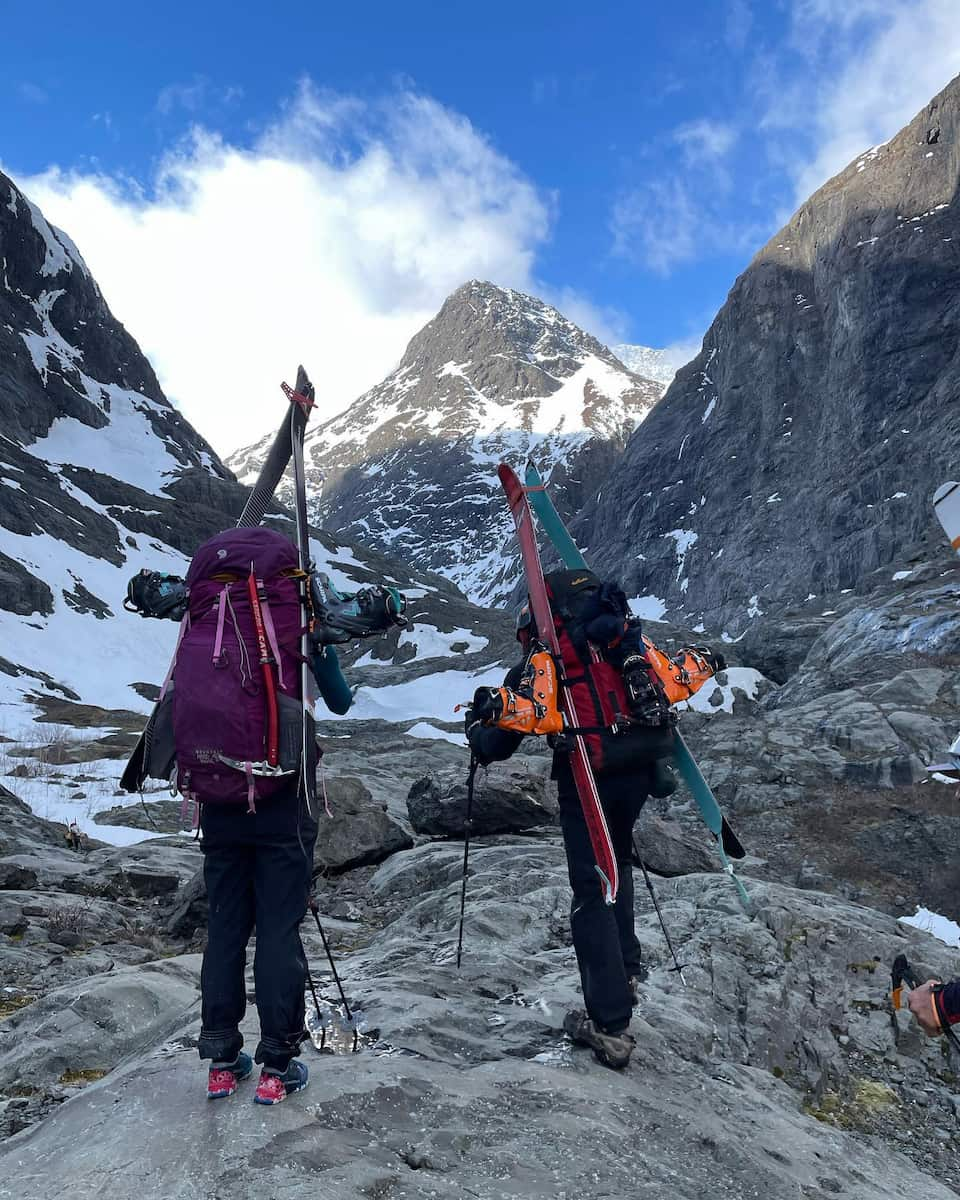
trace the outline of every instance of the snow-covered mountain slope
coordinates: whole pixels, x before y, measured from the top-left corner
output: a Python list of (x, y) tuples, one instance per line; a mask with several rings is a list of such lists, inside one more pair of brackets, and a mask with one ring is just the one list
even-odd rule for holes
[(632, 371), (644, 377), (661, 383), (666, 387), (671, 383), (680, 364), (671, 358), (665, 350), (638, 345), (622, 343), (611, 347), (615, 356)]
[[(663, 385), (630, 372), (608, 349), (540, 299), (473, 280), (449, 296), (436, 318), (414, 337), (397, 369), (343, 412), (309, 434), (308, 458), (312, 481), (324, 489), (315, 513), (326, 527), (377, 546), (410, 563), (443, 574), (479, 603), (493, 603), (508, 596), (517, 577), (511, 548), (511, 522), (496, 481), (496, 466), (503, 458), (520, 466), (530, 453), (555, 486), (560, 508), (568, 514), (602, 481), (633, 430), (659, 399)], [(267, 440), (228, 460), (242, 481), (252, 481), (267, 448)]]
[[(182, 574), (198, 542), (235, 522), (246, 494), (204, 441), (166, 400), (151, 368), (130, 335), (116, 322), (71, 240), (51, 226), (9, 179), (0, 175), (0, 645), (0, 737), (19, 737), (37, 714), (77, 717), (76, 703), (143, 713), (168, 664), (177, 630), (172, 623), (144, 620), (122, 609), (128, 578), (142, 566)], [(344, 590), (387, 577), (408, 592), (415, 623), (408, 633), (348, 651), (346, 660), (374, 654), (372, 681), (401, 682), (391, 664), (405, 662), (404, 679), (453, 666), (468, 673), (498, 661), (504, 632), (496, 618), (471, 607), (450, 583), (348, 543), (317, 534), (312, 545), (318, 562)], [(467, 678), (459, 689), (468, 698), (474, 686)], [(277, 392), (278, 422), (286, 404)], [(282, 526), (286, 516), (279, 507), (274, 523)]]

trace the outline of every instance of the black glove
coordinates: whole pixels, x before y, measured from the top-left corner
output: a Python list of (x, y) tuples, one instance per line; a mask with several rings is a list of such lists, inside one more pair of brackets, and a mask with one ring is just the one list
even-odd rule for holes
[(655, 727), (669, 724), (674, 717), (661, 687), (656, 684), (651, 676), (648, 660), (645, 655), (633, 654), (626, 659), (621, 669), (631, 716), (636, 723)]

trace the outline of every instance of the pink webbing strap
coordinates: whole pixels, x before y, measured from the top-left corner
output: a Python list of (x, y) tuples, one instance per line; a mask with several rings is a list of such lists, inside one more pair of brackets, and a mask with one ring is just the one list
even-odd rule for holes
[(167, 673), (163, 683), (159, 694), (157, 703), (163, 699), (169, 687), (177, 663), (177, 659), (179, 651), (183, 638), (190, 627), (190, 615), (188, 610), (181, 621), (174, 653)]
[(261, 600), (261, 611), (268, 643), (276, 665), (279, 684), (282, 690), (286, 687), (283, 674), (282, 661), (268, 600), (265, 594)]
[(252, 763), (248, 761), (244, 763), (244, 767), (247, 779), (248, 787), (248, 813), (256, 813), (255, 796), (255, 778), (252, 767)]
[(227, 597), (227, 586), (224, 586), (220, 594), (218, 605), (218, 611), (217, 624), (213, 654), (213, 661), (214, 665), (219, 665), (222, 658), (222, 647), (224, 628)]

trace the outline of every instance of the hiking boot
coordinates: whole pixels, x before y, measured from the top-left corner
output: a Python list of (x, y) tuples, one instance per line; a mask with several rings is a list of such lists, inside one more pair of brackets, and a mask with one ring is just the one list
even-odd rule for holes
[(271, 1105), (282, 1102), (288, 1095), (306, 1088), (308, 1083), (308, 1068), (303, 1062), (293, 1059), (284, 1073), (278, 1073), (267, 1068), (263, 1068), (253, 1101), (258, 1104)]
[(248, 1078), (252, 1074), (253, 1062), (249, 1055), (241, 1051), (234, 1062), (227, 1064), (215, 1062), (209, 1069), (207, 1099), (217, 1099), (229, 1097), (236, 1092), (238, 1083)]
[(575, 1044), (587, 1046), (592, 1049), (596, 1058), (603, 1064), (614, 1069), (621, 1070), (627, 1066), (636, 1043), (634, 1038), (625, 1030), (615, 1034), (604, 1031), (582, 1011), (573, 1011), (565, 1017), (563, 1025), (564, 1031)]

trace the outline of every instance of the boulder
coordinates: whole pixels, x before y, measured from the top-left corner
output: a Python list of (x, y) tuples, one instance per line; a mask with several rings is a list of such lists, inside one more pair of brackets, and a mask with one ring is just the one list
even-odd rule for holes
[(704, 836), (699, 840), (687, 833), (677, 821), (644, 814), (636, 824), (634, 836), (635, 846), (648, 870), (659, 876), (669, 877), (714, 871), (718, 864), (717, 856), (711, 852), (707, 841), (711, 836), (704, 826)]
[(386, 805), (375, 800), (367, 788), (357, 777), (344, 776), (328, 778), (326, 782), (327, 802), (331, 815), (321, 810), (314, 859), (315, 872), (336, 874), (364, 865), (376, 864), (398, 851), (411, 847), (414, 843), (408, 832), (387, 813)]
[[(555, 824), (557, 819), (556, 789), (549, 782), (550, 761), (516, 755), (506, 763), (496, 763), (477, 771), (472, 818), (472, 833), (477, 836), (520, 831)], [(410, 790), (407, 803), (411, 824), (417, 833), (437, 837), (463, 837), (467, 806), (467, 780), (463, 771), (456, 769), (442, 769), (417, 781)]]

